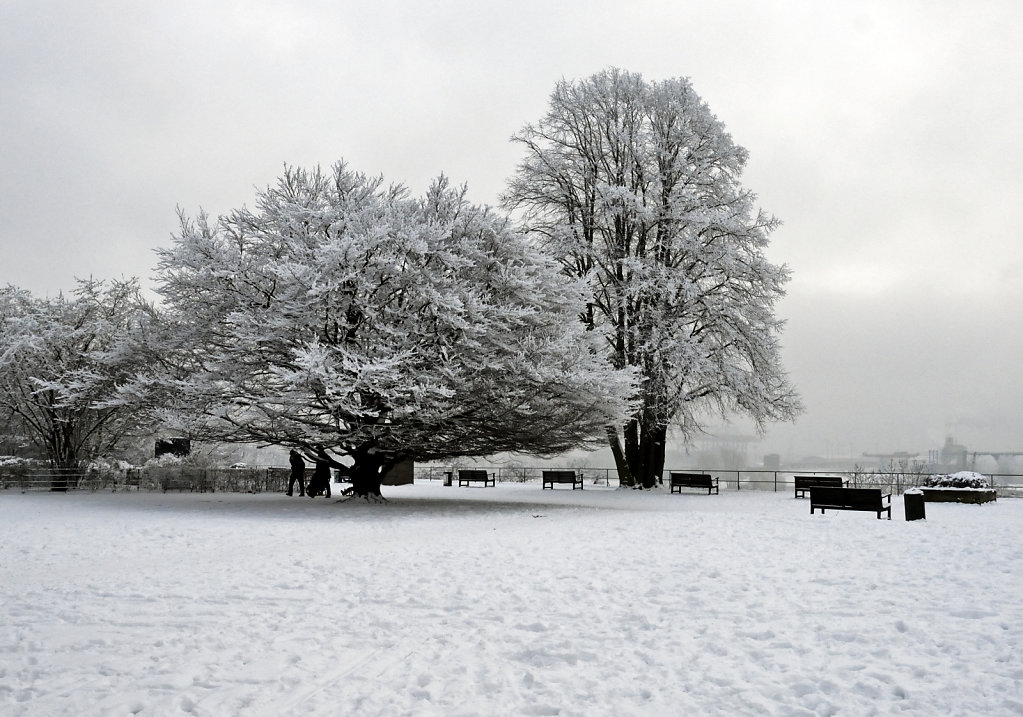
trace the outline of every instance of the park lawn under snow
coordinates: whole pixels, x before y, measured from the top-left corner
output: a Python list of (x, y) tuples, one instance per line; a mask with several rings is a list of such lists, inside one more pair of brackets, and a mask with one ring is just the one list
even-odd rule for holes
[(850, 512), (809, 515), (808, 502), (780, 492), (724, 492), (718, 496), (599, 489), (543, 491), (536, 484), (465, 488), (419, 485), (385, 489), (387, 505), (355, 504), (269, 494), (1, 493), (0, 503), (0, 713), (7, 715), (826, 715), (1023, 715), (1023, 499), (981, 505), (927, 504), (927, 521), (905, 522), (901, 498), (893, 499), (893, 521)]

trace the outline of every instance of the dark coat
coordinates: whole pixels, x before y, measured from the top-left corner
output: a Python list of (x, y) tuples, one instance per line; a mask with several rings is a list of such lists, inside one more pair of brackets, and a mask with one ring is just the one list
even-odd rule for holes
[(302, 457), (295, 451), (291, 451), (289, 460), (291, 467), (291, 475), (295, 477), (304, 477), (305, 463)]
[(329, 464), (323, 461), (317, 461), (315, 467), (314, 473), (309, 482), (307, 493), (311, 496), (323, 494), (329, 497), (331, 493), (330, 490), (331, 470)]

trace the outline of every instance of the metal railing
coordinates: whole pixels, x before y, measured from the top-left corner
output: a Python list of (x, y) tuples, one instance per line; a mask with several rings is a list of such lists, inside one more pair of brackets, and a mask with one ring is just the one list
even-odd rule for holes
[(618, 486), (618, 478), (616, 469), (597, 468), (557, 467), (521, 467), (462, 465), (420, 465), (416, 464), (414, 477), (416, 481), (445, 481), (449, 475), (457, 476), (457, 470), (480, 469), (495, 474), (497, 482), (511, 482), (515, 483), (540, 482), (544, 470), (571, 470), (581, 472), (585, 483), (608, 486)]
[(94, 485), (97, 481), (96, 476), (73, 469), (36, 469), (0, 470), (0, 489), (37, 490), (45, 490), (63, 492), (77, 488), (91, 480)]
[[(166, 466), (130, 469), (124, 472), (105, 472), (31, 468), (0, 468), (0, 490), (44, 490), (61, 492), (71, 490), (149, 491), (242, 492), (254, 493), (283, 492), (287, 487), (290, 469), (281, 467), (258, 467), (238, 468)], [(671, 471), (708, 473), (718, 479), (720, 491), (794, 491), (794, 476), (818, 475), (841, 476), (849, 487), (879, 487), (899, 496), (908, 489), (921, 485), (931, 474), (882, 471), (740, 470), (728, 469), (676, 468), (664, 470), (664, 483)], [(415, 467), (415, 481), (441, 481), (461, 468), (483, 469), (495, 475), (497, 482), (540, 484), (543, 470), (572, 470), (580, 472), (586, 486), (619, 487), (617, 469), (573, 466), (543, 467), (423, 464)], [(1000, 497), (1023, 497), (1023, 474), (984, 474)], [(313, 469), (307, 469), (307, 481)]]
[(229, 468), (201, 468), (174, 466), (168, 467), (134, 468), (121, 472), (86, 471), (52, 469), (0, 469), (0, 490), (44, 490), (64, 492), (70, 490), (150, 491), (237, 492), (284, 492), (291, 469), (271, 467), (233, 469)]
[[(718, 479), (720, 490), (754, 490), (780, 492), (794, 491), (794, 476), (841, 476), (849, 487), (878, 487), (900, 495), (907, 490), (921, 485), (933, 474), (890, 471), (772, 470), (750, 469), (708, 469), (687, 467), (689, 468), (665, 468), (661, 483), (666, 483), (669, 472), (696, 472), (710, 474)], [(457, 474), (459, 468), (483, 469), (495, 474), (497, 482), (540, 482), (543, 470), (576, 470), (582, 473), (586, 486), (590, 484), (617, 487), (619, 483), (617, 470), (612, 468), (573, 467), (569, 466), (549, 467), (515, 467), (454, 464), (446, 466), (434, 465), (415, 466), (415, 480), (444, 480), (447, 474)], [(1023, 474), (984, 474), (1000, 497), (1023, 497)]]

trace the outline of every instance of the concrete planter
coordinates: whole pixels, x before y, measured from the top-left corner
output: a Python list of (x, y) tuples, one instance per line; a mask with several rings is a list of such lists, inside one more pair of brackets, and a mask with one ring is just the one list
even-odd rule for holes
[(920, 489), (923, 493), (926, 502), (949, 502), (979, 504), (995, 501), (998, 493), (993, 489), (955, 488), (929, 488), (925, 487)]

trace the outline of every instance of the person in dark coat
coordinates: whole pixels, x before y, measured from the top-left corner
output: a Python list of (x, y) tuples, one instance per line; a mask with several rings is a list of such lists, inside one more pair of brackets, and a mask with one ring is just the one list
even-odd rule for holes
[(326, 461), (317, 460), (307, 493), (310, 498), (320, 495), (324, 495), (327, 499), (331, 497), (331, 490), (330, 486), (331, 476), (331, 471), (330, 466)]
[(296, 481), (299, 483), (299, 496), (305, 495), (305, 462), (301, 456), (296, 450), (291, 449), (289, 459), (291, 467), (291, 472), (286, 493), (289, 497), (293, 495), (293, 488)]

